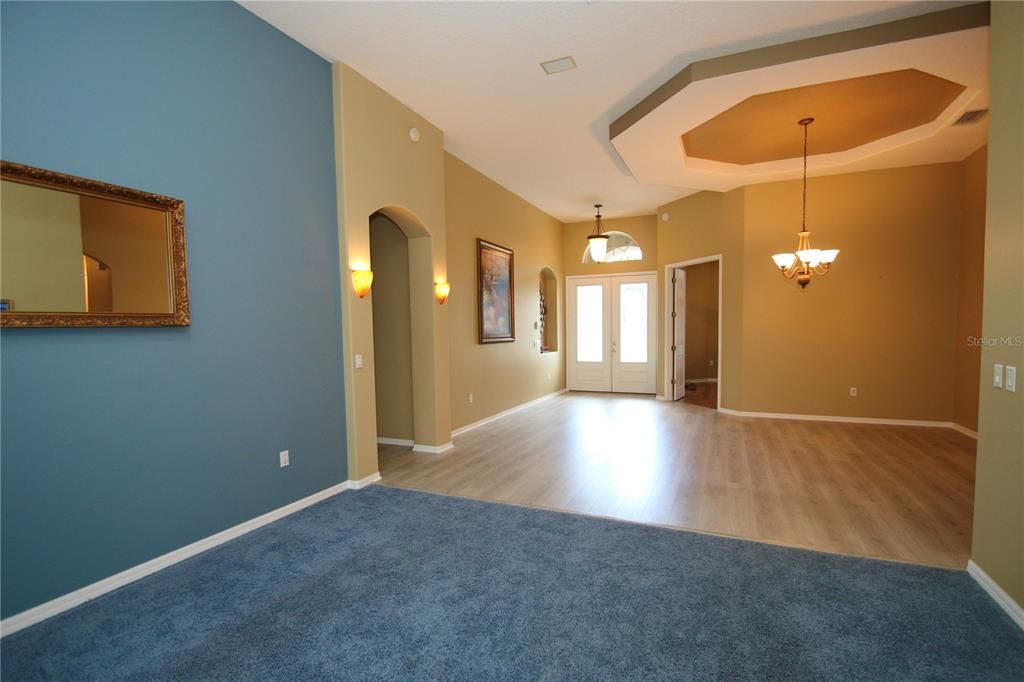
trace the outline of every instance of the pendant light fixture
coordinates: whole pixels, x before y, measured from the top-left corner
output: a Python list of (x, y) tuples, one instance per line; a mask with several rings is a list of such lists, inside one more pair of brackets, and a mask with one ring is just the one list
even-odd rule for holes
[(604, 233), (601, 212), (602, 204), (594, 204), (596, 210), (595, 221), (593, 230), (587, 238), (589, 243), (590, 255), (595, 262), (603, 262), (607, 253), (608, 235)]
[(825, 275), (839, 253), (839, 249), (815, 249), (810, 247), (810, 233), (806, 225), (807, 190), (808, 128), (815, 118), (804, 118), (797, 123), (804, 128), (803, 165), (803, 188), (802, 227), (798, 235), (798, 245), (795, 253), (782, 253), (773, 255), (772, 259), (786, 278), (791, 279), (795, 277), (801, 288), (806, 288), (814, 274)]

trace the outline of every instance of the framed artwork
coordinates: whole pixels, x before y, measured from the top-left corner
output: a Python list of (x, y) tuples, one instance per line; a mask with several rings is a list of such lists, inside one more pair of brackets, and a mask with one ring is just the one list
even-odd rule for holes
[(479, 343), (483, 344), (490, 343), (513, 342), (515, 338), (514, 315), (514, 255), (512, 250), (477, 238), (477, 262), (479, 314), (478, 321)]

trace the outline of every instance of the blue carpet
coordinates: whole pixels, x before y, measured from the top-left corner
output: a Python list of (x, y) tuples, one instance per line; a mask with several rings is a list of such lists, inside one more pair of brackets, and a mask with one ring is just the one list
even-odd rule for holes
[(3, 680), (216, 679), (300, 680), (309, 679), (721, 679), (1021, 680), (1024, 673), (1024, 634), (964, 572), (845, 557), (685, 532), (374, 486), (343, 494), (10, 637), (0, 643)]

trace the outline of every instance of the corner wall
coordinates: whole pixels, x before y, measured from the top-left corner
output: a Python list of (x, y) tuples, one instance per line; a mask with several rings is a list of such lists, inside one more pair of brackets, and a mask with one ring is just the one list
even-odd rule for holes
[[(183, 198), (193, 326), (185, 328), (4, 329), (0, 334), (2, 425), (2, 615), (6, 617), (335, 485), (347, 479), (341, 381), (342, 374), (331, 99), (331, 68), (325, 61), (239, 6), (231, 3), (0, 3), (1, 154), (4, 159)], [(278, 468), (278, 451), (290, 448), (291, 466)]]
[[(409, 236), (414, 422), (416, 443), (439, 448), (450, 440), (448, 306), (437, 305), (433, 295), (433, 281), (447, 277), (443, 134), (439, 129), (348, 66), (336, 63), (333, 68), (335, 129), (335, 154), (338, 183), (338, 221), (342, 326), (349, 366), (354, 367), (354, 355), (362, 355), (364, 366), (344, 373), (350, 478), (360, 479), (378, 472), (374, 350), (373, 345), (372, 293), (362, 300), (355, 295), (350, 278), (350, 269), (370, 266), (369, 216), (381, 210)], [(420, 131), (420, 142), (412, 142), (408, 131), (415, 126)]]
[(992, 388), (992, 372), (994, 363), (1018, 367), (1018, 383), (1024, 367), (1024, 178), (1024, 43), (1024, 3), (998, 2), (992, 4), (991, 41), (992, 96), (990, 118), (985, 256), (983, 334), (988, 342), (982, 349), (978, 440), (972, 559), (1020, 606), (1024, 606), (1024, 387), (1019, 385), (1015, 393)]
[(987, 145), (960, 163), (963, 193), (958, 251), (957, 276), (957, 313), (956, 322), (954, 407), (953, 422), (975, 432), (978, 427), (979, 393), (979, 378), (981, 363), (981, 348), (974, 340), (982, 336), (983, 288), (984, 284), (987, 152)]
[[(563, 236), (560, 223), (450, 154), (445, 154), (445, 183), (448, 235), (448, 263), (451, 294), (445, 306), (450, 315), (452, 427), (459, 428), (565, 387), (565, 358), (564, 314), (558, 314), (558, 352), (540, 353), (539, 331), (534, 325), (539, 321), (540, 273), (545, 266), (554, 272), (557, 281), (558, 309), (564, 310)], [(515, 343), (478, 344), (477, 303), (476, 241), (477, 237), (513, 249), (515, 261)]]

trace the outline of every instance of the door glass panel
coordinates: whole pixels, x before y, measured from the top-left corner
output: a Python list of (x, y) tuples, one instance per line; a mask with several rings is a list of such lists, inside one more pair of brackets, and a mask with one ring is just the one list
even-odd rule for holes
[(603, 362), (603, 285), (583, 285), (576, 288), (577, 309), (576, 313), (577, 321), (577, 362)]
[(648, 284), (644, 282), (620, 283), (619, 298), (620, 334), (619, 345), (620, 349), (619, 358), (620, 363), (647, 363), (648, 357)]

